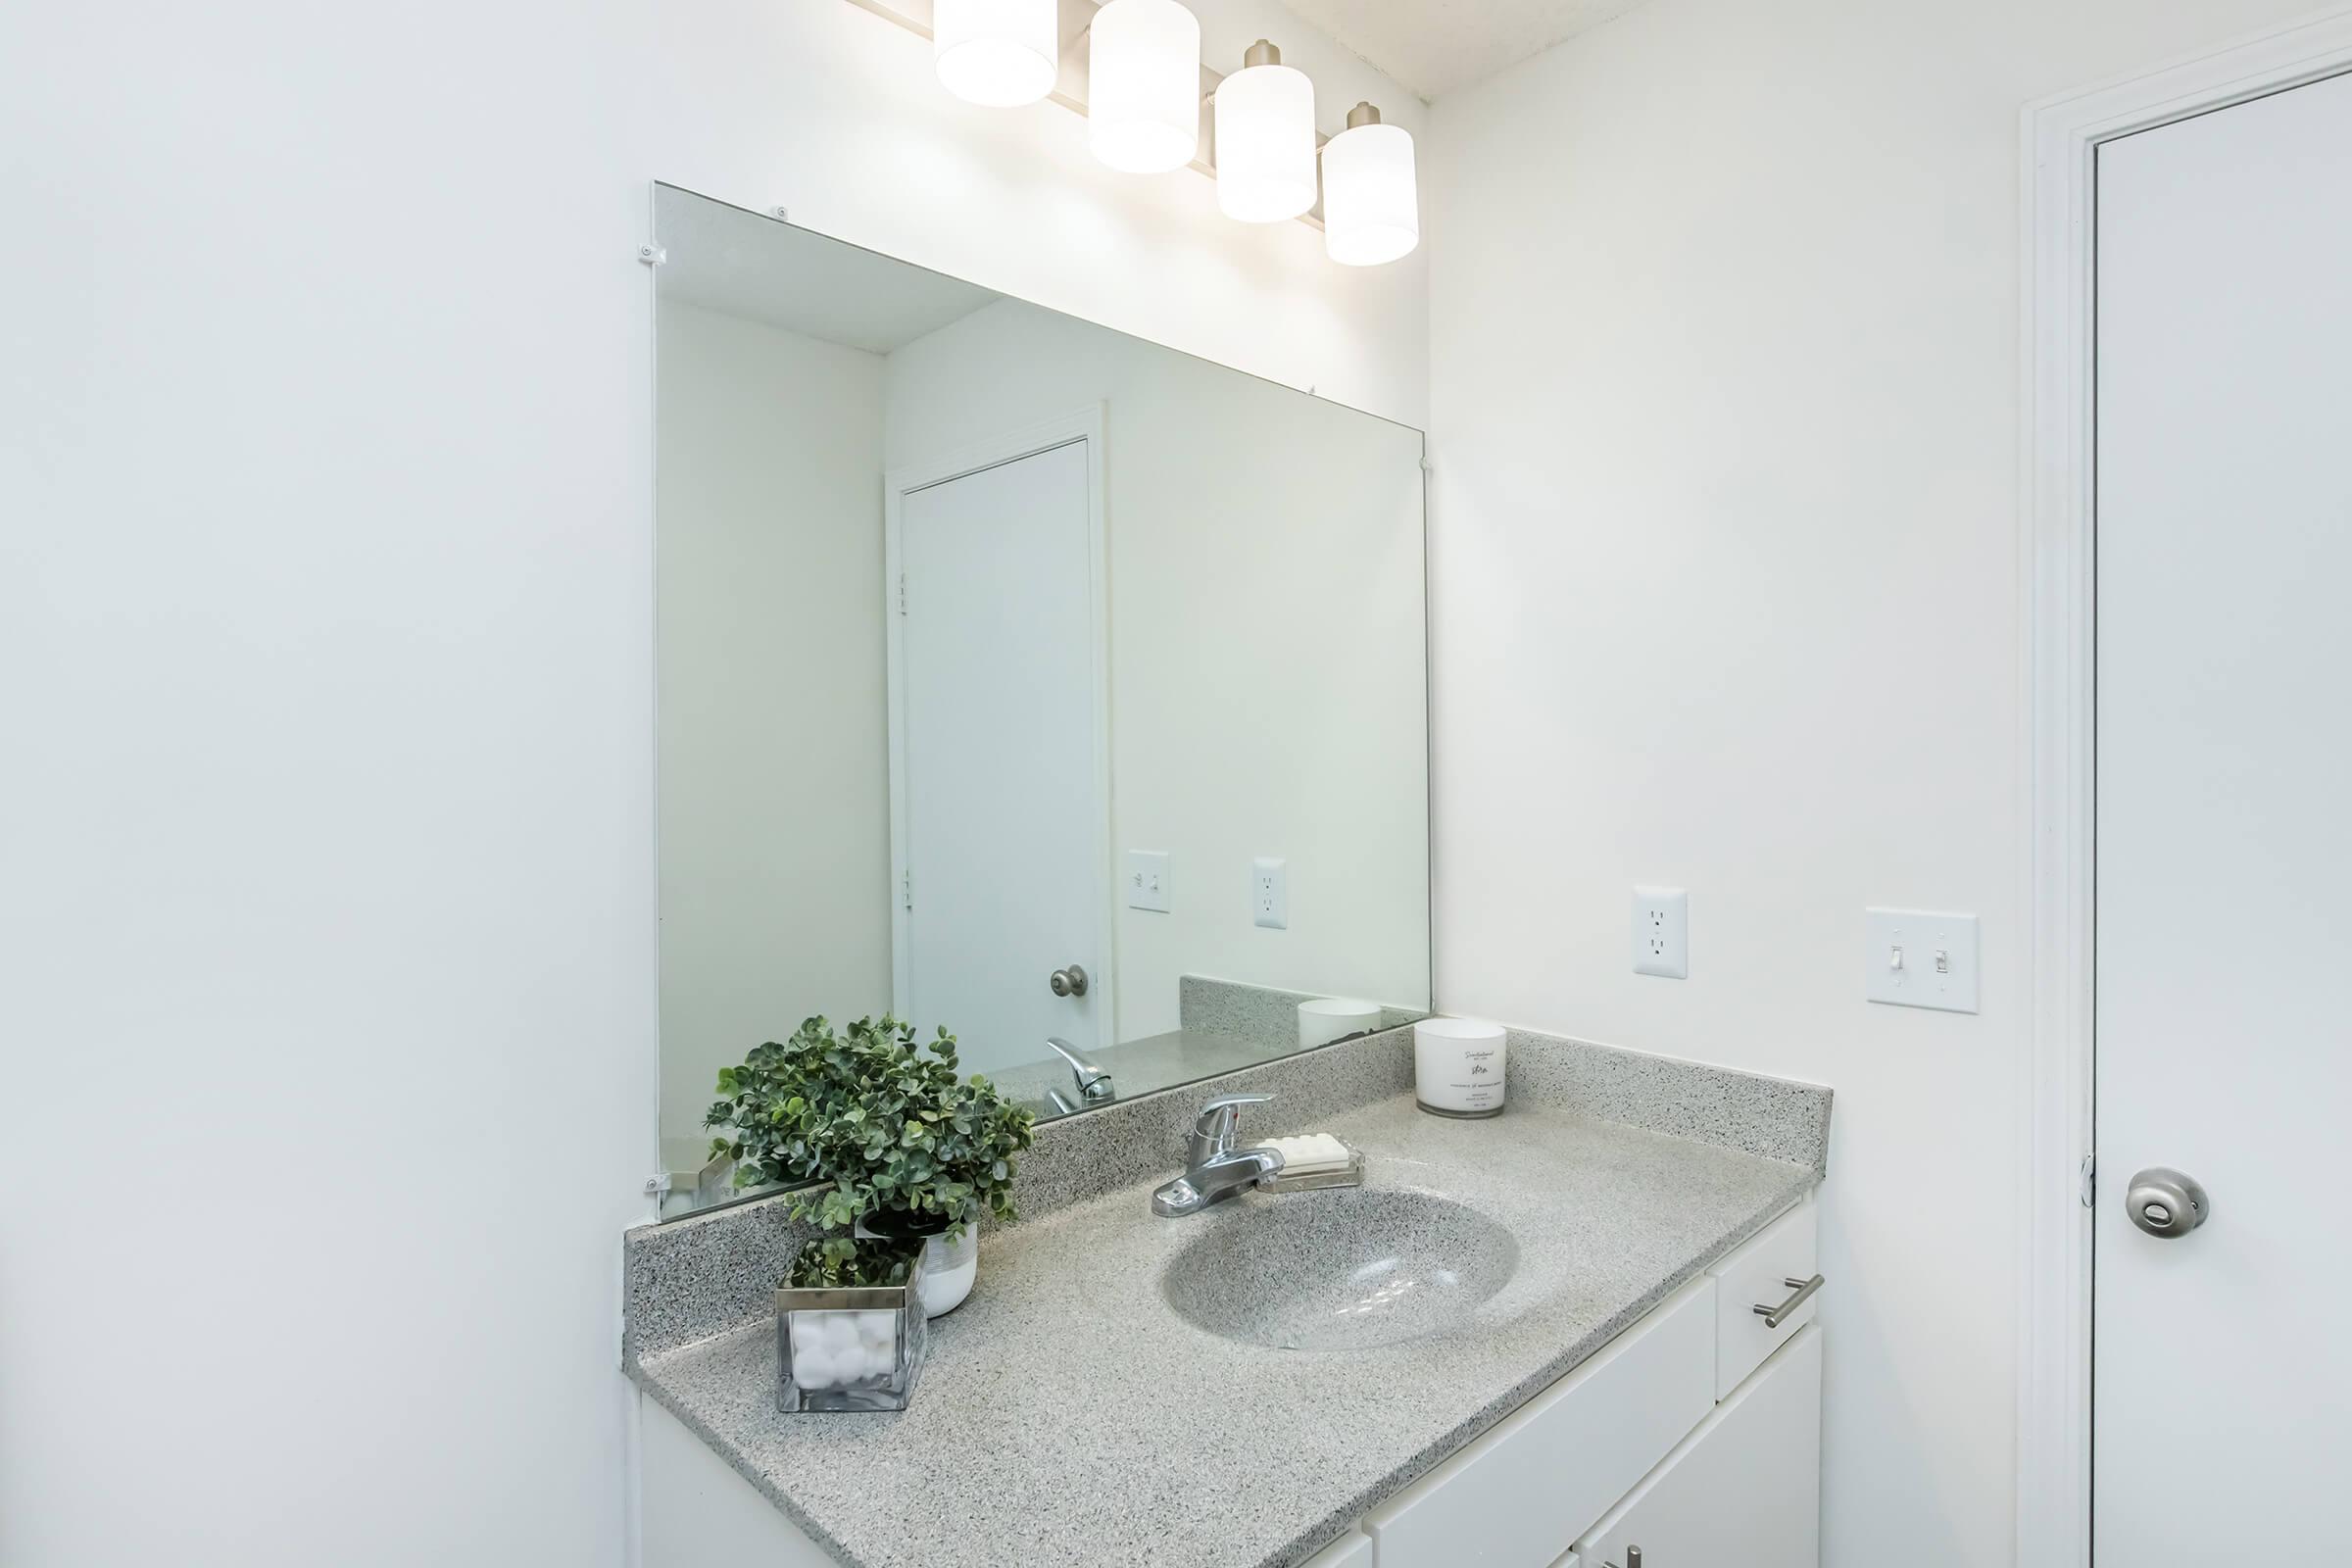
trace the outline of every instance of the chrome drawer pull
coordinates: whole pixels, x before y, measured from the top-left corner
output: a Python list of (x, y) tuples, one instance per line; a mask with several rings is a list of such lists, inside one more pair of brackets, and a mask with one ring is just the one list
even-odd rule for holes
[[(1625, 1568), (1643, 1568), (1643, 1549), (1638, 1545), (1631, 1545), (1627, 1551)], [(1618, 1568), (1615, 1563), (1604, 1563), (1601, 1568)]]
[(1818, 1273), (1807, 1280), (1784, 1278), (1784, 1285), (1794, 1293), (1777, 1306), (1758, 1303), (1752, 1306), (1752, 1311), (1763, 1318), (1767, 1329), (1776, 1329), (1817, 1291), (1824, 1285), (1824, 1276)]

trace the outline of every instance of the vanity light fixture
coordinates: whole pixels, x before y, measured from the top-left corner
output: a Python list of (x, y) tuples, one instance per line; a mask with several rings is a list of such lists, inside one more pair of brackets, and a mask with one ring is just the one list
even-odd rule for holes
[(957, 97), (985, 107), (1015, 107), (1042, 100), (1053, 90), (1057, 76), (1059, 48), (1056, 0), (935, 0), (932, 21), (935, 70), (941, 82)]
[(1199, 20), (1178, 0), (1108, 0), (1092, 19), (1089, 54), (1089, 136), (1093, 152), (1106, 166), (1125, 172), (1162, 172), (1191, 164), (1199, 150), (1200, 85)]
[(1414, 139), (1404, 128), (1383, 123), (1378, 108), (1361, 101), (1347, 116), (1347, 127), (1321, 150), (1326, 249), (1333, 261), (1349, 266), (1374, 266), (1393, 262), (1411, 252), (1419, 242)]
[[(961, 99), (1009, 108), (1050, 98), (1088, 119), (1090, 146), (1104, 165), (1123, 172), (1157, 172), (1190, 165), (1216, 179), (1219, 207), (1227, 217), (1255, 224), (1297, 220), (1324, 228), (1327, 254), (1336, 263), (1360, 268), (1393, 262), (1413, 253), (1420, 237), (1414, 138), (1404, 127), (1388, 125), (1370, 102), (1357, 103), (1339, 133), (1325, 143), (1316, 126), (1313, 82), (1261, 37), (1245, 52), (1241, 69), (1223, 76), (1200, 64), (1200, 24), (1185, 0), (847, 0), (931, 41), (939, 80)], [(1059, 63), (1064, 46), (1085, 51), (1084, 84), (1060, 81)], [(1214, 145), (1201, 146), (1200, 108), (1209, 106)]]
[(1246, 51), (1244, 69), (1221, 79), (1214, 96), (1215, 164), (1219, 207), (1228, 217), (1247, 222), (1274, 222), (1300, 217), (1311, 210), (1317, 198), (1316, 146), (1312, 83), (1303, 73), (1281, 64), (1280, 51), (1262, 37)]

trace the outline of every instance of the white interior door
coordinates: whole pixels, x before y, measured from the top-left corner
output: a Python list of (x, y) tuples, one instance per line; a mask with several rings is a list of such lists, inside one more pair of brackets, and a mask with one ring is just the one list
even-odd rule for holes
[[(1092, 512), (1088, 441), (1080, 439), (906, 493), (900, 502), (899, 564), (904, 579), (896, 690), (902, 817), (901, 1009), (926, 1036), (942, 1023), (958, 1037), (965, 1067), (982, 1071), (1044, 1057), (1049, 1035), (1089, 1051), (1097, 1046), (1108, 955), (1098, 951), (1108, 893), (1102, 866)], [(1050, 977), (1076, 964), (1091, 980), (1084, 995), (1055, 995)]]
[[(2352, 1094), (2352, 77), (2337, 77), (2114, 141), (2097, 155), (2097, 386), (2096, 1152), (2093, 1539), (2099, 1568), (2232, 1562), (2310, 1565), (2352, 1561), (2344, 1488), (2352, 1467), (2351, 1257), (2336, 1198)], [(2186, 1172), (2210, 1197), (2201, 1227), (2171, 1239), (2146, 1235), (2129, 1219), (2126, 1195), (2134, 1172), (2161, 1165)]]

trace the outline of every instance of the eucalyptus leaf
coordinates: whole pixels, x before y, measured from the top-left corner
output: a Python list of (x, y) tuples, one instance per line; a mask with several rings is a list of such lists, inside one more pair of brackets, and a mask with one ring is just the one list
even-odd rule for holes
[[(736, 1185), (821, 1183), (786, 1195), (789, 1213), (831, 1232), (847, 1231), (869, 1214), (894, 1212), (947, 1217), (950, 1236), (986, 1215), (1011, 1220), (1014, 1155), (1033, 1146), (1032, 1117), (978, 1076), (959, 1077), (955, 1037), (942, 1026), (933, 1042), (918, 1043), (912, 1026), (886, 1015), (858, 1020), (837, 1035), (823, 1016), (807, 1019), (787, 1042), (765, 1042), (719, 1075), (720, 1101), (710, 1108), (704, 1125), (722, 1134), (711, 1146), (737, 1158)], [(889, 1279), (847, 1280), (846, 1274), (870, 1272), (853, 1248), (797, 1258), (821, 1283), (900, 1283)], [(847, 1237), (828, 1236), (826, 1247), (849, 1246)]]

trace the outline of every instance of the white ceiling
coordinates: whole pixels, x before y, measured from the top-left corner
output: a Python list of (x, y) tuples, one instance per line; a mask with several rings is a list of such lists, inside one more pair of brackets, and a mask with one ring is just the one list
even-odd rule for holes
[(767, 322), (804, 335), (883, 355), (1003, 297), (993, 291), (850, 245), (772, 219), (666, 186), (657, 187), (655, 232), (667, 257), (657, 272), (660, 297)]
[(1334, 38), (1427, 101), (1480, 80), (1566, 39), (1634, 9), (1642, 0), (1282, 0), (1288, 9)]

